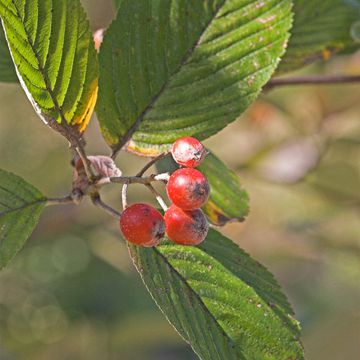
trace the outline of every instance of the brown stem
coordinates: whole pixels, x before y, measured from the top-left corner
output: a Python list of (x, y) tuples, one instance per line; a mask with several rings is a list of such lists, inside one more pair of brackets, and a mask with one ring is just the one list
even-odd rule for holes
[(266, 84), (264, 88), (268, 90), (278, 87), (298, 85), (326, 85), (337, 84), (356, 83), (360, 82), (360, 75), (349, 76), (345, 75), (335, 75), (325, 76), (315, 75), (313, 76), (302, 76), (290, 78), (275, 78), (271, 80)]
[(94, 205), (100, 208), (112, 216), (118, 219), (121, 217), (121, 213), (111, 207), (102, 201), (99, 194), (98, 194), (91, 196), (91, 199)]
[(151, 184), (152, 182), (159, 181), (165, 182), (168, 181), (170, 175), (167, 173), (160, 173), (162, 174), (152, 175), (148, 177), (141, 177), (137, 176), (131, 177), (116, 177), (110, 178), (110, 182), (115, 183), (119, 183), (123, 184), (122, 191), (122, 205), (124, 211), (128, 207), (127, 196), (129, 184), (140, 184), (144, 185), (150, 189), (154, 195), (156, 199), (165, 212), (167, 209), (167, 205)]
[(161, 154), (154, 158), (149, 162), (138, 172), (136, 176), (138, 177), (142, 177), (145, 172), (153, 165), (157, 162), (166, 157), (171, 154), (169, 153), (171, 152), (165, 152)]
[(74, 147), (76, 151), (80, 157), (84, 166), (85, 172), (90, 183), (93, 183), (95, 179), (95, 175), (91, 167), (91, 164), (88, 158), (87, 157), (85, 150), (80, 141), (76, 143)]
[(63, 205), (70, 204), (74, 204), (74, 200), (72, 196), (71, 195), (61, 198), (47, 198), (46, 200), (46, 204), (44, 205), (49, 206)]
[(169, 173), (161, 173), (163, 174), (152, 175), (145, 177), (134, 176), (132, 177), (122, 177), (124, 176), (118, 177), (111, 177), (110, 180), (111, 183), (130, 184), (141, 184), (146, 185), (156, 181), (167, 181), (169, 177)]

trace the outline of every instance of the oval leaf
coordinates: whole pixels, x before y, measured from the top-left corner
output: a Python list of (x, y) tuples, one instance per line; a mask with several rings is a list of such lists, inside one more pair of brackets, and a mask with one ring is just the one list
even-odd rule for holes
[(360, 18), (360, 2), (357, 0), (330, 0), (326, 1), (308, 0), (294, 0), (294, 25), (292, 29), (292, 35), (286, 52), (279, 66), (278, 73), (292, 71), (318, 60), (327, 60), (334, 54), (343, 51), (352, 51), (360, 48), (360, 46), (351, 35), (351, 31), (352, 25)]
[(224, 225), (230, 221), (243, 221), (249, 211), (249, 200), (247, 192), (242, 189), (237, 175), (232, 171), (218, 158), (213, 154), (211, 153), (207, 155), (205, 160), (197, 169), (205, 174), (210, 184), (211, 191), (209, 200), (203, 208), (209, 220), (214, 224), (220, 226)]
[(135, 264), (147, 288), (162, 311), (186, 341), (190, 344), (201, 359), (208, 360), (241, 359), (272, 360), (303, 359), (303, 352), (299, 337), (299, 323), (294, 319), (291, 308), (272, 275), (262, 266), (251, 258), (236, 245), (216, 231), (210, 230), (207, 240), (199, 247), (186, 247), (168, 243), (152, 249), (130, 245), (130, 251)]
[[(69, 133), (69, 124), (79, 132), (83, 131), (88, 123), (96, 101), (97, 94), (98, 72), (97, 56), (86, 16), (79, 0), (16, 0), (0, 0), (0, 13), (9, 45), (17, 70), (20, 81), (27, 95), (41, 118), (52, 127), (63, 133), (66, 137)], [(67, 129), (67, 132), (62, 131), (63, 127)]]
[(238, 117), (258, 95), (262, 86), (268, 81), (284, 51), (291, 22), (291, 0), (212, 0), (196, 1), (176, 0), (172, 1), (122, 0), (120, 4), (117, 17), (106, 33), (100, 53), (100, 79), (97, 112), (104, 137), (116, 154), (129, 140), (128, 149), (146, 155), (153, 156), (166, 148), (179, 136), (192, 135), (202, 140), (217, 132)]
[(24, 245), (26, 241), (31, 234), (38, 222), (45, 203), (45, 199), (39, 191), (19, 177), (15, 175), (0, 169), (0, 270), (8, 263)]
[(3, 82), (18, 82), (14, 66), (8, 47), (3, 30), (2, 26), (0, 24), (0, 81)]

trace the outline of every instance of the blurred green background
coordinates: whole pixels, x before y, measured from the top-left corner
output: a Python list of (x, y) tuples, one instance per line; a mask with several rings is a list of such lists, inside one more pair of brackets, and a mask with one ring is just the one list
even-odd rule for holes
[[(245, 223), (227, 225), (222, 231), (265, 265), (276, 275), (295, 308), (298, 319), (302, 322), (304, 346), (309, 360), (358, 360), (360, 355), (360, 85), (296, 87), (279, 89), (263, 95), (239, 120), (205, 143), (232, 168), (237, 171), (251, 198), (251, 214)], [(79, 208), (71, 206), (47, 209), (40, 224), (25, 248), (0, 276), (0, 360), (43, 360), (72, 359), (169, 360), (197, 359), (167, 322), (150, 298), (133, 267), (124, 244), (120, 239), (116, 222), (85, 201)], [(20, 87), (16, 85), (0, 84), (0, 167), (18, 174), (50, 196), (67, 195), (71, 185), (70, 157), (66, 141), (46, 127), (36, 116)], [(305, 70), (306, 74), (360, 73), (360, 53), (351, 56), (336, 58), (324, 65), (315, 65)], [(94, 30), (108, 25), (114, 14), (110, 0), (102, 1), (88, 0), (84, 1)], [(99, 133), (97, 122), (94, 118), (87, 134), (89, 154), (108, 154), (108, 150)], [(117, 162), (125, 174), (133, 174), (146, 160), (122, 152)], [(119, 189), (107, 190), (106, 199), (116, 207), (120, 205)], [(152, 199), (136, 185), (131, 191), (132, 199)]]

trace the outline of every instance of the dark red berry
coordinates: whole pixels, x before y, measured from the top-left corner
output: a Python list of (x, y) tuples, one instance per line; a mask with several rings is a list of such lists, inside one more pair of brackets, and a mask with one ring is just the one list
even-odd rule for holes
[(183, 168), (175, 171), (170, 177), (167, 186), (167, 191), (169, 199), (177, 206), (186, 210), (190, 210), (199, 208), (207, 202), (210, 191), (209, 183), (204, 175), (198, 170), (190, 168)]
[(182, 137), (175, 141), (175, 143), (173, 144), (171, 152), (174, 159), (177, 163), (184, 166), (193, 168), (196, 167), (202, 163), (205, 157), (207, 152), (205, 148), (200, 141), (192, 137)]
[(166, 225), (166, 232), (169, 239), (178, 244), (185, 245), (197, 245), (204, 241), (207, 235), (209, 227), (207, 220), (201, 209), (197, 209), (189, 211), (184, 210), (172, 204), (166, 212), (164, 217)]
[(130, 206), (123, 211), (120, 220), (120, 228), (122, 233), (126, 240), (134, 244), (149, 247), (155, 246), (159, 244), (160, 240), (165, 234), (165, 223), (162, 214), (151, 206), (147, 204), (138, 203)]

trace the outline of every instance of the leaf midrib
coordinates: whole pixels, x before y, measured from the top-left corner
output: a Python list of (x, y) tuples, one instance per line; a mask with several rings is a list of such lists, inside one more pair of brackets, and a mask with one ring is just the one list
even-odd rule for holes
[(223, 1), (223, 3), (215, 10), (214, 14), (204, 28), (196, 42), (189, 49), (185, 54), (179, 64), (176, 68), (168, 77), (156, 95), (155, 94), (150, 102), (137, 118), (134, 123), (122, 137), (119, 143), (113, 147), (112, 158), (116, 158), (118, 153), (126, 144), (130, 139), (137, 129), (145, 117), (148, 113), (153, 107), (156, 102), (162, 95), (168, 86), (171, 80), (175, 74), (177, 74), (190, 58), (201, 42), (204, 34), (208, 29), (223, 7), (227, 1)]
[[(68, 139), (71, 143), (80, 141), (75, 137), (74, 138), (73, 132), (66, 120), (65, 116), (57, 100), (55, 95), (51, 89), (50, 82), (41, 63), (39, 55), (36, 50), (34, 45), (29, 36), (29, 34), (25, 26), (22, 18), (19, 12), (19, 10), (14, 0), (10, 0), (16, 10), (16, 14), (13, 14), (18, 17), (26, 35), (27, 40), (32, 50), (38, 64), (39, 69), (38, 69), (44, 81), (46, 88), (46, 90), (49, 94), (54, 105), (55, 110), (59, 113), (61, 121), (61, 125), (67, 130), (66, 134)], [(5, 34), (6, 36), (6, 32), (4, 28)], [(54, 121), (56, 119), (51, 119)]]
[[(62, 115), (62, 113), (58, 104), (56, 98), (53, 93), (50, 86), (49, 80), (45, 74), (45, 70), (42, 65), (38, 54), (29, 36), (29, 34), (20, 15), (19, 11), (14, 1), (15, 0), (11, 0), (12, 3), (16, 11), (16, 15), (21, 21), (22, 27), (23, 25), (24, 32), (26, 35), (27, 40), (33, 52), (35, 57), (38, 64), (38, 69), (42, 76), (46, 87), (46, 89), (50, 95), (55, 107), (58, 112)], [(63, 116), (61, 116), (63, 122)]]
[[(253, 278), (260, 284), (262, 283), (271, 288), (274, 292), (278, 292), (280, 291), (280, 287), (276, 280), (274, 276), (273, 277), (270, 272), (267, 273), (272, 277), (272, 279), (275, 283), (276, 281), (276, 285), (271, 283), (268, 279), (264, 279), (258, 272), (254, 271), (250, 271), (247, 267), (241, 265), (244, 265), (245, 261), (238, 260), (240, 261), (237, 265), (241, 266), (241, 268), (243, 272), (247, 274)], [(236, 277), (240, 277), (239, 275), (235, 273), (232, 267), (235, 267), (235, 262), (231, 261), (228, 260), (229, 264), (229, 266), (222, 265)], [(254, 288), (255, 287), (249, 284), (249, 280), (242, 279), (242, 281), (246, 283), (248, 285)], [(250, 259), (250, 255), (244, 251), (243, 250), (243, 254)], [(260, 266), (258, 267), (263, 267), (267, 272), (268, 270), (264, 267), (259, 262), (255, 262)], [(207, 251), (205, 250), (207, 249), (201, 249), (210, 256), (212, 256), (212, 254)], [(260, 297), (264, 299), (264, 297), (258, 294)], [(292, 310), (291, 315), (293, 315), (293, 311)], [(286, 304), (289, 305), (291, 304)]]
[(45, 198), (41, 198), (43, 199), (39, 199), (30, 203), (27, 203), (23, 205), (16, 208), (12, 208), (8, 210), (6, 210), (2, 212), (0, 212), (0, 218), (10, 213), (19, 211), (24, 210), (28, 208), (38, 204), (44, 203), (48, 200)]
[[(241, 281), (248, 286), (252, 288), (259, 298), (261, 298), (268, 307), (269, 311), (273, 312), (275, 316), (280, 317), (276, 310), (280, 311), (282, 316), (288, 320), (287, 315), (293, 316), (294, 312), (289, 303), (286, 296), (281, 296), (280, 287), (277, 283), (274, 277), (272, 279), (275, 284), (273, 284), (267, 279), (262, 278), (257, 272), (253, 272), (249, 270), (246, 266), (241, 266), (244, 264), (239, 264), (241, 267), (243, 274), (236, 273), (232, 267), (232, 262), (227, 266), (217, 258), (212, 255), (212, 252), (208, 252), (205, 248), (200, 248), (203, 252), (212, 257), (218, 262), (233, 276)], [(266, 286), (271, 289), (272, 293), (274, 296), (271, 300), (266, 294), (266, 290), (263, 289), (262, 286)], [(254, 284), (249, 278), (249, 276), (254, 279), (262, 285), (256, 286)], [(274, 301), (275, 307), (270, 306), (269, 303), (270, 300)], [(249, 255), (244, 252), (244, 255), (249, 256)], [(265, 268), (266, 272), (268, 270)]]
[[(210, 311), (201, 298), (194, 290), (185, 278), (173, 267), (164, 254), (161, 253), (156, 247), (151, 250), (166, 264), (176, 277), (178, 277), (183, 284), (185, 285), (198, 301), (200, 305), (204, 310), (207, 315), (210, 316), (218, 327), (223, 336), (228, 339), (230, 343), (232, 343), (237, 350), (236, 351), (237, 355), (241, 355), (241, 358), (238, 360), (246, 360), (246, 359), (242, 352), (240, 352), (233, 340), (225, 331), (214, 316)], [(157, 303), (157, 302), (153, 296), (154, 300), (167, 319), (172, 324), (165, 313)], [(188, 340), (184, 338), (182, 334), (178, 331), (174, 325), (172, 325), (174, 328), (185, 341), (188, 342)], [(147, 285), (145, 281), (143, 281), (149, 292), (151, 294), (150, 290)], [(142, 273), (138, 271), (142, 279), (144, 280)], [(197, 354), (199, 357), (201, 355)], [(218, 354), (219, 356), (222, 354)]]
[[(264, 290), (254, 286), (254, 284), (235, 272), (230, 268), (222, 263), (219, 259), (215, 257), (205, 249), (200, 247), (199, 249), (207, 255), (213, 258), (218, 263), (222, 265), (226, 271), (228, 273), (236, 279), (250, 287), (256, 294), (266, 305), (269, 311), (272, 312), (275, 317), (281, 321), (284, 321), (284, 325), (295, 335), (298, 340), (299, 336), (299, 331), (295, 324), (292, 323), (291, 318), (286, 317), (289, 315), (295, 315), (290, 307), (291, 312), (288, 314), (286, 308), (281, 302), (285, 301), (287, 306), (290, 306), (286, 298), (280, 300), (276, 294), (277, 299), (273, 299), (275, 302), (273, 307), (269, 305), (269, 299), (264, 294)], [(178, 273), (179, 275), (195, 295), (198, 297), (197, 292), (193, 289), (191, 284), (175, 269), (164, 254), (160, 253), (160, 254), (174, 271)], [(249, 274), (254, 275), (258, 279), (260, 279), (259, 275), (255, 272), (251, 272), (246, 266), (242, 266), (242, 269)], [(266, 284), (271, 286), (272, 290), (275, 290), (277, 295), (279, 290), (279, 286), (274, 285), (266, 279)], [(190, 279), (195, 283), (203, 283), (207, 281), (204, 279)], [(178, 258), (174, 257), (176, 261), (187, 261), (180, 257)], [(209, 297), (205, 295), (204, 297), (211, 301), (217, 301), (213, 298)], [(221, 329), (223, 329), (216, 319), (212, 316)], [(198, 299), (204, 304), (206, 309), (208, 309), (201, 298)], [(234, 308), (229, 304), (225, 305), (234, 310)], [(208, 282), (210, 286), (215, 284)], [(249, 255), (244, 252), (244, 255), (249, 256)], [(273, 338), (276, 342), (276, 337)], [(275, 278), (272, 279), (276, 282)], [(170, 250), (170, 256), (172, 253)], [(268, 334), (271, 336), (274, 334)]]

